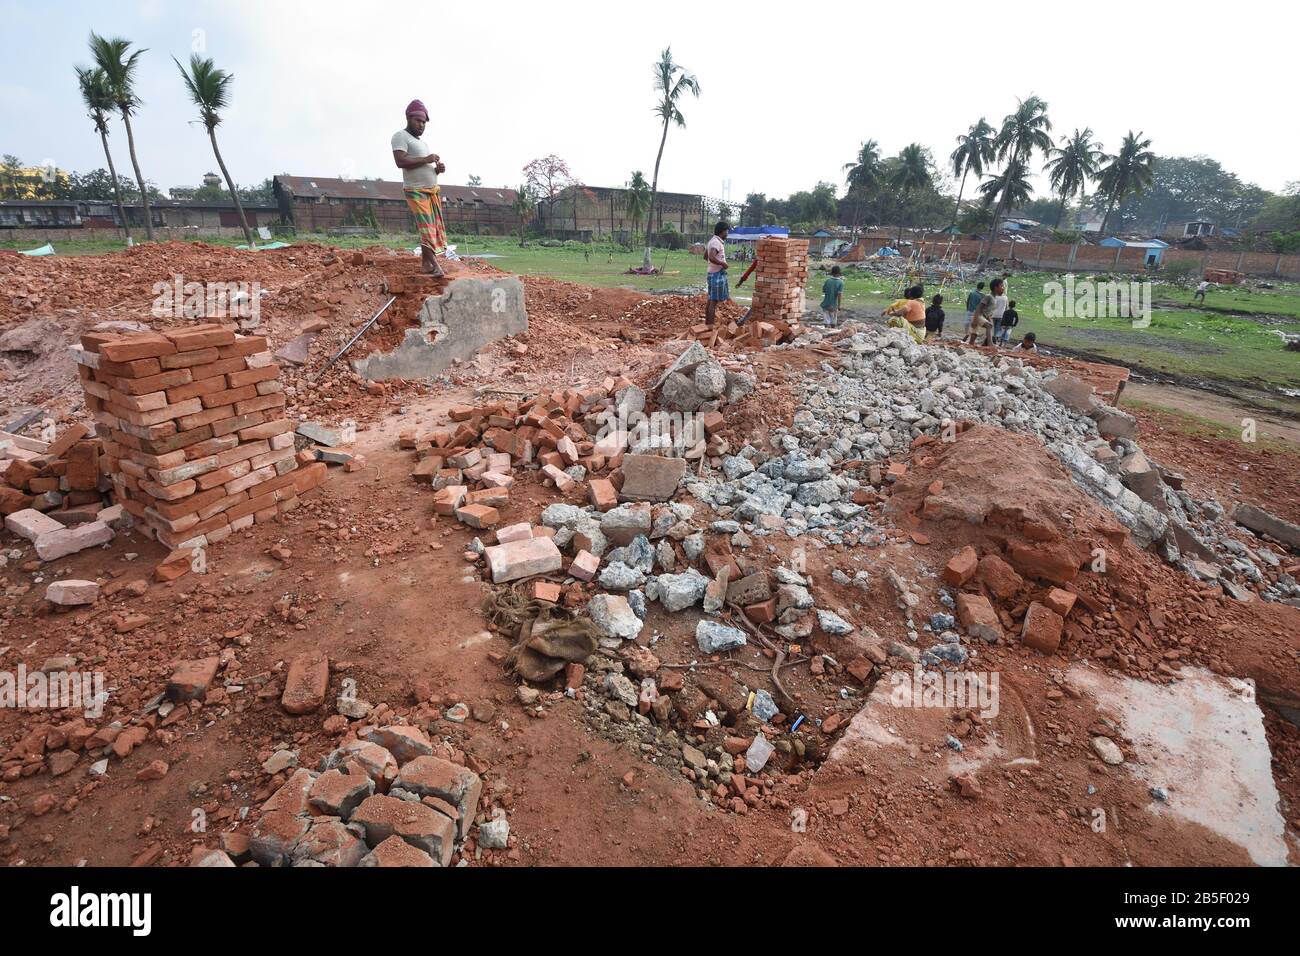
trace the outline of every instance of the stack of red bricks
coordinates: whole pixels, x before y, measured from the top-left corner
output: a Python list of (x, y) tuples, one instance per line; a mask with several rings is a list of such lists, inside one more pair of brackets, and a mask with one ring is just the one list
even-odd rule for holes
[(293, 424), (284, 414), (285, 398), (265, 336), (238, 336), (230, 325), (204, 324), (156, 333), (87, 333), (73, 350), (88, 405), (103, 441), (103, 468), (110, 477), (118, 502), (160, 541), (172, 548), (203, 546), (297, 506), (297, 496), (318, 484), (326, 474), (323, 462), (299, 468), (294, 449)]
[(757, 254), (758, 262), (749, 322), (798, 322), (804, 307), (804, 291), (808, 277), (808, 240), (764, 236), (757, 241)]

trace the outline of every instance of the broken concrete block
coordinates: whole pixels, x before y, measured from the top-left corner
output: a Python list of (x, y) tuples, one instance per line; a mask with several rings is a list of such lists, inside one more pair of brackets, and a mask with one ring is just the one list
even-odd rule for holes
[(649, 503), (633, 503), (621, 505), (601, 515), (600, 529), (613, 545), (620, 546), (627, 545), (639, 534), (649, 535), (652, 524), (652, 512)]
[(34, 509), (26, 508), (5, 516), (5, 528), (12, 533), (29, 541), (35, 543), (42, 535), (61, 531), (65, 528), (63, 524)]
[(1239, 524), (1258, 534), (1266, 535), (1294, 549), (1300, 550), (1300, 526), (1279, 518), (1251, 504), (1243, 503), (1236, 508), (1233, 514), (1234, 520)]
[(99, 585), (93, 581), (68, 579), (51, 583), (46, 590), (45, 598), (52, 603), (63, 606), (76, 606), (93, 604), (99, 595)]
[(1097, 401), (1093, 394), (1094, 390), (1092, 385), (1070, 374), (1060, 374), (1044, 382), (1042, 388), (1063, 404), (1078, 412), (1086, 414), (1090, 413)]
[(1133, 439), (1137, 434), (1137, 421), (1133, 416), (1116, 408), (1099, 403), (1092, 411), (1090, 415), (1096, 423), (1098, 430), (1103, 437), (1112, 438), (1119, 437)]
[(619, 495), (622, 500), (660, 502), (667, 501), (672, 498), (687, 470), (687, 461), (683, 458), (670, 458), (661, 456), (626, 454), (622, 466), (624, 482)]
[(68, 528), (59, 525), (60, 530), (43, 534), (35, 541), (35, 550), (42, 561), (52, 561), (67, 555), (92, 547), (107, 543), (113, 539), (115, 533), (110, 526), (100, 521), (96, 521), (74, 527)]
[(303, 365), (307, 362), (312, 344), (318, 335), (313, 332), (301, 334), (288, 342), (277, 351), (274, 356), (277, 361), (297, 366)]
[(453, 363), (470, 359), (488, 343), (528, 331), (528, 318), (525, 306), (523, 284), (516, 276), (454, 279), (439, 294), (426, 297), (418, 317), (419, 327), (408, 329), (402, 343), (391, 352), (376, 351), (352, 363), (354, 370), (368, 380), (407, 379), (429, 379), (447, 370)]
[(561, 569), (563, 561), (560, 551), (550, 537), (540, 537), (517, 541), (486, 548), (485, 555), (493, 582), (499, 584), (538, 574), (552, 573)]
[(344, 444), (342, 433), (337, 430), (329, 428), (317, 422), (302, 422), (296, 430), (297, 434), (301, 435), (316, 443), (330, 447), (336, 447)]
[(594, 596), (588, 604), (588, 615), (593, 623), (606, 637), (622, 640), (629, 640), (636, 637), (644, 626), (642, 621), (634, 612), (625, 596), (605, 593), (599, 593)]
[(747, 634), (743, 630), (726, 626), (709, 620), (700, 620), (697, 625), (696, 637), (698, 646), (701, 652), (711, 654), (743, 646), (747, 643)]

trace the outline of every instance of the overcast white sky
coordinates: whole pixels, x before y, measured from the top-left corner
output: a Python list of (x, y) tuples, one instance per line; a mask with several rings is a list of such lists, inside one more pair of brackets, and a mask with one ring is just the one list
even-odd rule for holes
[[(650, 178), (658, 143), (651, 66), (664, 46), (699, 77), (703, 95), (683, 104), (688, 126), (670, 130), (659, 187), (719, 197), (728, 178), (733, 201), (754, 190), (780, 197), (827, 179), (842, 187), (842, 169), (863, 139), (875, 138), (887, 156), (916, 140), (945, 160), (956, 136), (982, 115), (997, 124), (1022, 95), (1045, 97), (1057, 135), (1090, 125), (1106, 147), (1116, 147), (1127, 129), (1143, 130), (1162, 155), (1209, 154), (1246, 180), (1275, 191), (1300, 176), (1294, 115), (1296, 7), (1280, 3), (1019, 2), (769, 3), (461, 3), (299, 0), (0, 1), (7, 50), (0, 64), (0, 152), (83, 172), (104, 165), (101, 145), (80, 105), (72, 66), (85, 61), (88, 31), (127, 37), (146, 48), (138, 84), (144, 104), (134, 124), (143, 174), (163, 188), (195, 184), (215, 163), (169, 56), (186, 61), (197, 35), (218, 65), (235, 73), (234, 101), (218, 134), (231, 173), (243, 185), (277, 174), (398, 178), (388, 144), (411, 97), (422, 98), (433, 115), (426, 137), (445, 160), (448, 184), (478, 173), (486, 185), (515, 186), (530, 158), (556, 152), (590, 185), (621, 185), (635, 168)], [(130, 173), (120, 121), (110, 135), (118, 170)]]

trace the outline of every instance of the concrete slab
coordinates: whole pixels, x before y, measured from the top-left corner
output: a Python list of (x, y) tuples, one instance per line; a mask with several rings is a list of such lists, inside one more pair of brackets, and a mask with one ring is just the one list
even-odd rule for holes
[(1184, 681), (1162, 686), (1128, 678), (1113, 677), (1079, 664), (1068, 671), (1068, 680), (1119, 720), (1125, 734), (1131, 739), (1138, 758), (1123, 766), (1150, 787), (1167, 789), (1168, 801), (1152, 799), (1146, 810), (1153, 814), (1170, 814), (1203, 826), (1245, 849), (1257, 865), (1287, 866), (1286, 823), (1278, 809), (1280, 798), (1272, 775), (1271, 756), (1253, 682), (1222, 677), (1201, 669), (1183, 669)]
[(419, 313), (419, 329), (408, 329), (402, 343), (391, 352), (375, 352), (352, 363), (354, 370), (368, 380), (427, 379), (442, 373), (455, 362), (468, 360), (487, 344), (529, 330), (522, 283), (516, 276), (488, 278), (462, 278), (452, 281), (442, 293), (426, 299)]

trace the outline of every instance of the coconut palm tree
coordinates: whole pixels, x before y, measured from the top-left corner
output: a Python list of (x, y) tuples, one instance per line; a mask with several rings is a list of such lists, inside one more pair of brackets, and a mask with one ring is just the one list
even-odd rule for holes
[(950, 166), (954, 175), (960, 177), (960, 184), (951, 223), (955, 224), (958, 217), (967, 174), (973, 171), (977, 177), (983, 176), (985, 167), (991, 165), (995, 157), (994, 138), (995, 130), (982, 116), (966, 133), (957, 137), (958, 146), (949, 157)]
[(845, 164), (843, 168), (846, 173), (847, 197), (856, 197), (851, 232), (851, 236), (855, 237), (864, 195), (879, 188), (883, 173), (879, 145), (875, 140), (868, 140), (861, 144), (858, 154), (852, 162)]
[(647, 212), (650, 198), (650, 186), (644, 179), (642, 172), (638, 170), (633, 172), (629, 183), (626, 204), (626, 211), (632, 221), (633, 227), (632, 232), (634, 237), (640, 222)]
[(101, 69), (79, 66), (75, 68), (82, 98), (101, 140), (105, 154), (113, 189), (119, 219), (122, 224), (126, 238), (130, 241), (130, 229), (123, 205), (120, 186), (108, 142), (108, 116), (116, 107), (106, 76)]
[(104, 74), (106, 83), (114, 104), (120, 112), (127, 133), (129, 154), (140, 193), (147, 239), (152, 241), (154, 237), (152, 216), (147, 187), (138, 162), (130, 117), (142, 103), (133, 89), (139, 58), (145, 50), (130, 51), (131, 42), (122, 38), (103, 38), (92, 31), (89, 40), (90, 51), (96, 65)]
[(1140, 195), (1152, 185), (1156, 158), (1154, 153), (1150, 151), (1151, 140), (1142, 138), (1144, 133), (1128, 131), (1117, 154), (1103, 156), (1104, 165), (1098, 175), (1098, 193), (1107, 200), (1107, 208), (1100, 233), (1105, 234), (1111, 215), (1115, 208), (1131, 195)]
[(1101, 145), (1092, 139), (1093, 133), (1089, 127), (1081, 131), (1076, 129), (1072, 137), (1063, 139), (1060, 146), (1052, 148), (1045, 168), (1049, 173), (1049, 181), (1052, 188), (1061, 198), (1061, 210), (1057, 217), (1055, 226), (1059, 230), (1065, 209), (1072, 197), (1085, 193), (1088, 181), (1096, 177), (1099, 164), (1104, 155)]
[(985, 206), (991, 206), (1000, 199), (1005, 199), (1004, 207), (1010, 209), (1025, 205), (1031, 198), (1033, 189), (1027, 178), (1027, 169), (1024, 164), (1018, 161), (1013, 161), (1008, 170), (1001, 174), (988, 177), (977, 189)]
[(229, 105), (230, 91), (233, 75), (215, 67), (213, 60), (195, 53), (191, 55), (189, 70), (173, 57), (193, 103), (198, 107), (201, 120), (207, 131), (216, 160), (231, 195), (240, 224), (250, 247), (254, 245), (254, 237), (248, 225), (235, 183), (230, 175), (219, 150), (215, 136), (215, 129), (221, 122), (220, 112)]
[[(1026, 204), (1032, 195), (1033, 189), (1027, 178), (1027, 167), (1021, 160), (1011, 160), (1003, 174), (989, 177), (978, 189), (982, 196), (982, 201), (986, 208), (992, 206), (996, 199), (999, 209), (1009, 210)], [(988, 248), (990, 253), (999, 239), (996, 229), (990, 238)], [(1011, 262), (1015, 263), (1015, 244), (1013, 239), (1010, 245)], [(994, 223), (998, 223), (998, 218), (994, 218)]]
[(530, 188), (527, 184), (521, 184), (516, 191), (516, 196), (512, 204), (512, 210), (520, 219), (520, 244), (523, 245), (526, 226), (536, 207), (535, 199)]
[(933, 177), (930, 168), (929, 160), (924, 147), (916, 142), (905, 147), (899, 154), (897, 164), (890, 174), (889, 185), (901, 194), (903, 208), (899, 223), (898, 242), (901, 247), (903, 226), (907, 216), (907, 209), (910, 198), (916, 190), (927, 188), (933, 184)]
[[(1053, 145), (1050, 135), (1052, 124), (1047, 115), (1047, 104), (1038, 96), (1032, 95), (1028, 98), (1019, 100), (1016, 110), (1006, 116), (994, 140), (996, 158), (1007, 163), (1002, 178), (1007, 181), (999, 191), (999, 198), (993, 221), (993, 239), (987, 248), (990, 252), (996, 239), (1001, 218), (1006, 208), (1010, 191), (1007, 187), (1009, 180), (1018, 172), (1022, 177), (1035, 151), (1047, 152)], [(987, 258), (987, 251), (980, 260)], [(1017, 162), (1021, 165), (1017, 171)]]
[(652, 267), (652, 256), (651, 245), (653, 229), (653, 215), (659, 172), (669, 126), (674, 123), (679, 127), (685, 127), (685, 120), (678, 105), (679, 100), (688, 92), (697, 98), (700, 93), (700, 86), (696, 77), (674, 62), (670, 46), (662, 51), (660, 59), (654, 65), (654, 87), (660, 98), (655, 110), (662, 122), (662, 135), (655, 165), (647, 214), (646, 241), (643, 266), (647, 270)]

